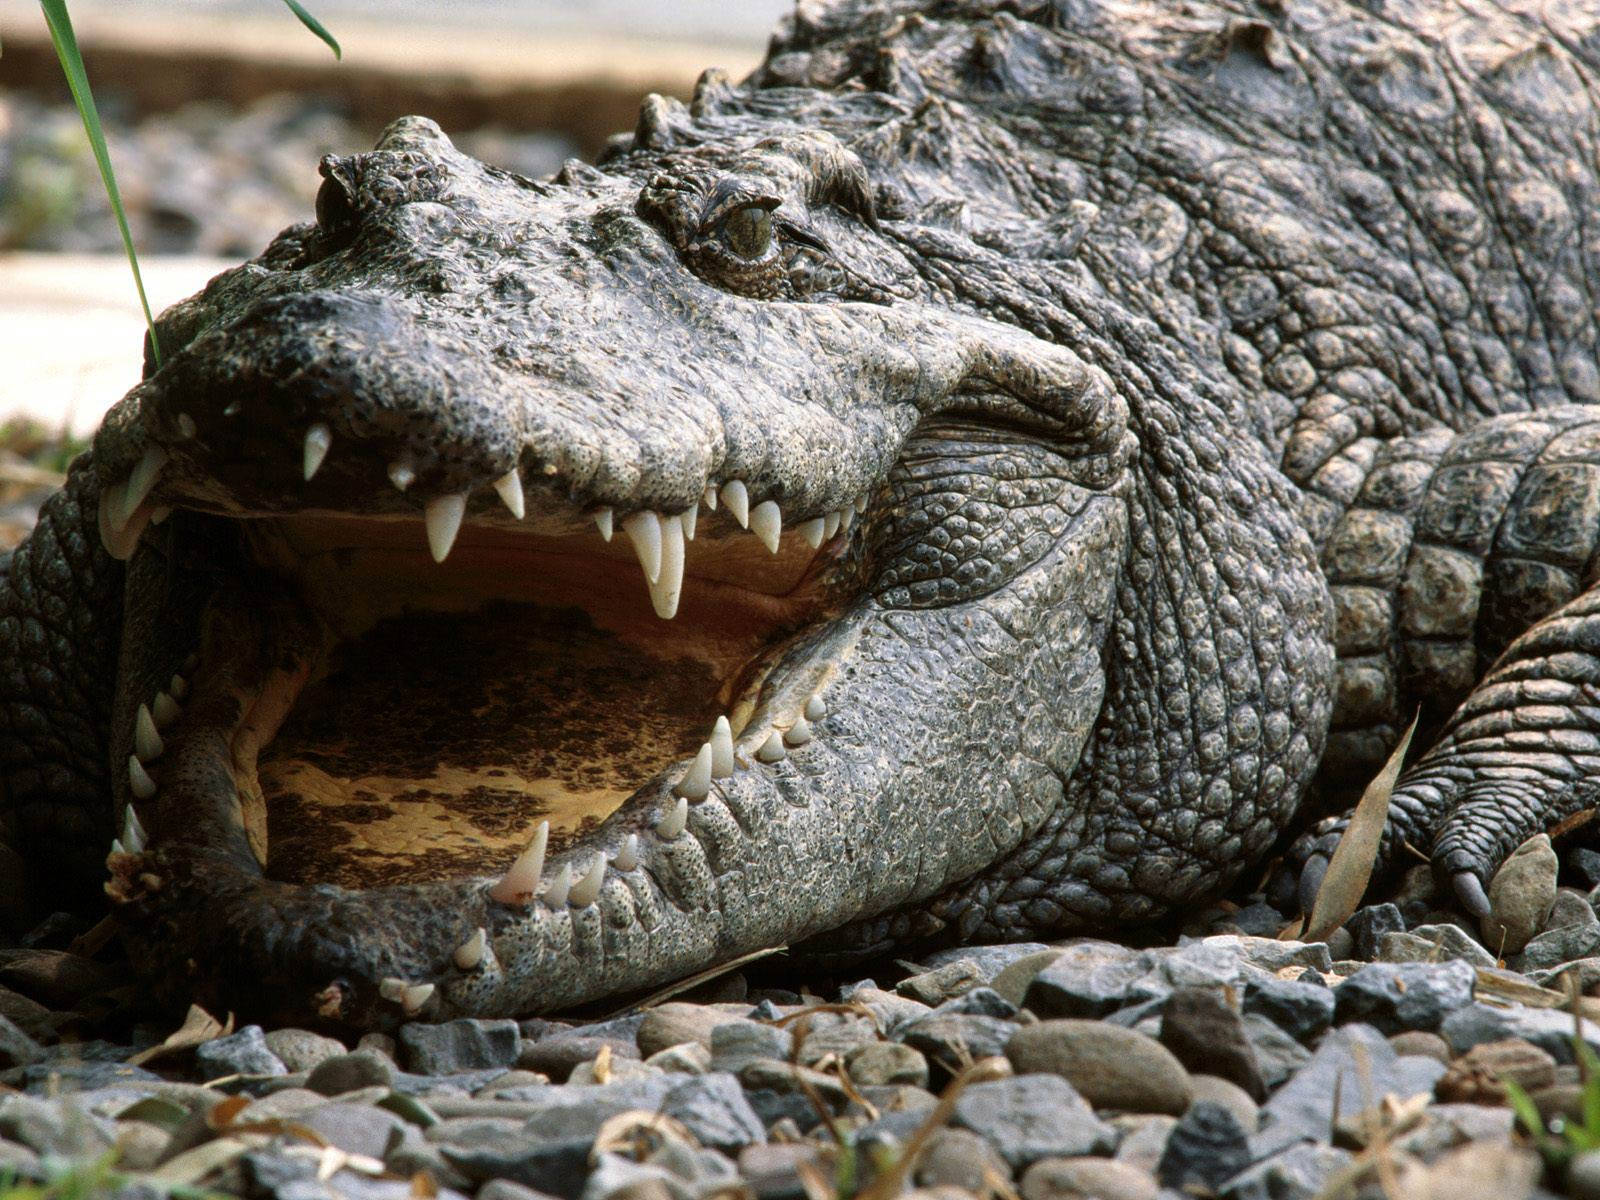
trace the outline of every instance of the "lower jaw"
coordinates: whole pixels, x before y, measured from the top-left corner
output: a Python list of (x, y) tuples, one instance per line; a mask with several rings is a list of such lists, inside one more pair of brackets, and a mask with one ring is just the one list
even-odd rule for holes
[[(395, 980), (412, 987), (445, 974), (478, 928), (504, 926), (527, 916), (492, 900), (490, 884), (515, 858), (540, 820), (552, 821), (551, 862), (567, 847), (615, 855), (626, 836), (650, 837), (675, 804), (676, 765), (704, 740), (717, 714), (731, 708), (760, 735), (795, 717), (825, 679), (835, 652), (828, 626), (812, 630), (810, 651), (786, 654), (782, 671), (768, 673), (786, 642), (754, 643), (747, 669), (716, 674), (703, 660), (684, 655), (672, 669), (645, 671), (636, 646), (583, 629), (581, 613), (529, 605), (405, 618), (341, 643), (301, 605), (237, 579), (202, 608), (203, 647), (180, 716), (161, 731), (162, 747), (144, 769), (158, 791), (135, 799), (151, 843), (147, 852), (113, 857), (111, 891), (129, 928), (176, 987), (232, 1007), (278, 1006), (283, 1017), (365, 1025), (415, 1014), (393, 1005)], [(528, 965), (551, 956), (530, 950), (503, 972), (517, 978), (485, 998), (487, 976), (464, 981), (454, 1002), (442, 992), (423, 999), (431, 1014), (526, 1010)], [(702, 870), (674, 880), (672, 862), (707, 851), (690, 837), (661, 851), (646, 878), (629, 882), (646, 908), (681, 908), (671, 889)], [(657, 968), (663, 979), (716, 952), (716, 933), (692, 933)], [(593, 993), (594, 980), (573, 988), (555, 972), (542, 1008)], [(573, 912), (551, 942), (575, 946), (598, 913)], [(529, 675), (505, 669), (519, 646), (547, 668)], [(617, 687), (630, 662), (648, 686)], [(611, 686), (612, 700), (595, 711), (592, 698)], [(751, 767), (756, 747), (747, 736), (740, 754)], [(573, 774), (586, 761), (591, 778)]]

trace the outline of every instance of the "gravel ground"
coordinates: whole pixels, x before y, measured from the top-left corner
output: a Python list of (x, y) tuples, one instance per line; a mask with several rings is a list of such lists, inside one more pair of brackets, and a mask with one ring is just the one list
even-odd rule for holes
[[(357, 128), (327, 99), (285, 95), (266, 98), (241, 112), (215, 104), (195, 104), (130, 125), (112, 97), (99, 97), (101, 114), (135, 244), (142, 253), (253, 257), (284, 226), (310, 218), (320, 178), (316, 167), (322, 155), (370, 149), (378, 131)], [(46, 106), (30, 96), (0, 91), (0, 249), (121, 252), (119, 236), (76, 111), (69, 105)], [(554, 133), (522, 133), (488, 127), (451, 133), (463, 151), (508, 169), (532, 176), (549, 175), (577, 151), (570, 141)]]
[(138, 1010), (138, 988), (107, 949), (98, 958), (61, 948), (80, 929), (58, 918), (0, 956), (0, 1164), (25, 1180), (68, 1179), (126, 1199), (209, 1192), (284, 1200), (421, 1196), (585, 1200), (819, 1200), (852, 1197), (1156, 1200), (1309, 1200), (1313, 1197), (1600, 1197), (1600, 1152), (1542, 1156), (1515, 1128), (1506, 1081), (1518, 1083), (1547, 1121), (1583, 1126), (1578, 1040), (1600, 1051), (1600, 1024), (1574, 1018), (1566, 986), (1600, 982), (1600, 854), (1574, 849), (1562, 867), (1541, 836), (1496, 879), (1494, 941), (1518, 948), (1503, 963), (1437, 900), (1425, 867), (1410, 874), (1393, 902), (1364, 907), (1324, 943), (1277, 940), (1283, 916), (1257, 897), (1202, 913), (1176, 945), (1137, 949), (1097, 940), (956, 949), (842, 984), (729, 974), (693, 994), (599, 1021), (463, 1020), (340, 1039), (305, 1029), (222, 1028), (197, 1009), (176, 1037), (177, 1018)]

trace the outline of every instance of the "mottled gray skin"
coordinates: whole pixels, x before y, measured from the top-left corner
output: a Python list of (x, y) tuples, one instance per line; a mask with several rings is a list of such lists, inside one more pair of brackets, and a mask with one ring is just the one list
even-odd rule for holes
[[(292, 602), (230, 547), (229, 517), (312, 509), (417, 517), (427, 497), (471, 489), (469, 522), (513, 524), (485, 485), (517, 466), (542, 529), (579, 531), (594, 506), (680, 512), (712, 481), (743, 479), (791, 525), (871, 492), (870, 508), (829, 578), (831, 614), (783, 646), (750, 722), (757, 735), (819, 686), (830, 712), (813, 743), (694, 804), (683, 837), (652, 835), (682, 765), (649, 781), (590, 837), (548, 862), (545, 876), (641, 833), (642, 870), (610, 873), (595, 905), (499, 905), (482, 879), (354, 892), (265, 881), (244, 840), (216, 746), (181, 731), (229, 718), (227, 687), (197, 682), (150, 816), (150, 849), (116, 867), (118, 911), (143, 960), (183, 992), (289, 1018), (384, 1024), (401, 1012), (382, 979), (435, 984), (422, 1015), (526, 1013), (647, 987), (763, 946), (804, 942), (847, 956), (942, 939), (1010, 939), (1143, 923), (1216, 894), (1288, 833), (1308, 792), (1339, 796), (1371, 774), (1419, 703), (1432, 748), (1401, 778), (1385, 862), (1409, 840), (1447, 874), (1481, 882), (1522, 838), (1587, 805), (1600, 734), (1596, 542), (1600, 494), (1600, 377), (1596, 369), (1596, 13), (1539, 6), (1344, 4), (926, 3), (803, 5), (745, 86), (708, 72), (691, 107), (655, 98), (605, 163), (534, 184), (464, 158), (425, 120), (397, 122), (372, 153), (328, 162), (318, 217), (161, 318), (165, 360), (118, 407), (0, 586), (0, 770), (9, 840), (26, 851), (47, 901), (94, 887), (122, 803), (133, 711), (210, 631), (201, 675), (252, 679), (291, 657)], [(154, 444), (172, 457), (153, 498), (180, 506), (123, 568), (98, 549), (94, 504)], [(773, 210), (776, 247), (748, 262), (722, 219), (745, 204)], [(306, 427), (328, 422), (336, 448), (310, 485), (296, 474)], [(491, 949), (467, 970), (451, 954), (481, 925)], [(416, 462), (416, 484), (401, 494), (383, 475), (401, 452)]]

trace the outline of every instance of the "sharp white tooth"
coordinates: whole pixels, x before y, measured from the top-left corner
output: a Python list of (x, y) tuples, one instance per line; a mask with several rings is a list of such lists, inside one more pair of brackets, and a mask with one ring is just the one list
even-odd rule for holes
[(708, 793), (712, 774), (713, 750), (709, 741), (700, 748), (683, 778), (677, 786), (677, 794), (692, 801), (704, 799)]
[(501, 879), (489, 889), (489, 895), (499, 903), (525, 905), (531, 902), (541, 879), (549, 834), (549, 821), (542, 821), (537, 829), (531, 842)]
[(564, 863), (546, 889), (542, 899), (546, 905), (553, 909), (563, 908), (567, 903), (571, 885), (571, 866)]
[(131, 803), (125, 809), (124, 821), (120, 840), (128, 853), (138, 854), (143, 852), (148, 842), (148, 837)]
[(137, 710), (135, 728), (135, 749), (137, 756), (141, 761), (148, 762), (160, 757), (164, 749), (164, 745), (150, 711), (146, 705), (140, 704)]
[(187, 440), (196, 437), (197, 427), (193, 417), (186, 413), (178, 413), (176, 419), (176, 423), (180, 436)]
[(180, 674), (174, 674), (169, 684), (169, 689), (174, 699), (181, 701), (186, 695), (188, 690), (187, 682)]
[(470, 938), (453, 952), (453, 961), (458, 968), (464, 971), (474, 970), (483, 960), (487, 942), (486, 930), (482, 927), (478, 927)]
[(153, 718), (158, 729), (167, 727), (180, 713), (179, 707), (175, 700), (167, 693), (163, 691), (156, 694), (151, 707)]
[(127, 853), (120, 839), (114, 838), (111, 847), (111, 854)]
[(504, 475), (494, 481), (493, 487), (513, 516), (520, 521), (525, 515), (525, 502), (523, 488), (517, 469), (513, 468)]
[(141, 537), (155, 510), (149, 506), (140, 506), (123, 527), (107, 536), (102, 527), (102, 536), (107, 552), (114, 558), (120, 561), (126, 561), (131, 558), (138, 546)]
[(708, 482), (703, 489), (702, 500), (708, 511), (715, 511), (718, 506), (718, 495), (717, 490), (714, 484)]
[(624, 840), (613, 860), (613, 866), (620, 872), (632, 871), (638, 864), (638, 838), (636, 834), (630, 833)]
[(806, 702), (804, 708), (804, 717), (809, 721), (814, 723), (823, 719), (827, 714), (826, 705), (819, 695), (813, 695)]
[(168, 452), (158, 447), (152, 446), (147, 448), (127, 480), (125, 492), (122, 498), (120, 510), (112, 515), (116, 518), (115, 527), (119, 529), (126, 524), (147, 497), (159, 478), (162, 470), (168, 460)]
[(413, 1016), (419, 1013), (435, 991), (435, 986), (432, 982), (405, 987), (400, 998), (400, 1002), (405, 1015)]
[(115, 484), (101, 489), (98, 505), (98, 528), (104, 550), (113, 557), (117, 557), (118, 543), (118, 530), (114, 529), (112, 523), (112, 514), (120, 508), (123, 485)]
[(852, 506), (847, 506), (839, 510), (840, 522), (840, 529), (847, 532), (852, 526), (856, 516), (856, 511)]
[(769, 764), (779, 762), (787, 756), (782, 737), (777, 731), (773, 730), (755, 753), (758, 761)]
[(853, 503), (854, 511), (859, 515), (864, 514), (868, 506), (869, 500), (869, 495), (865, 493), (855, 499)]
[(812, 740), (813, 734), (809, 723), (805, 717), (801, 715), (783, 735), (783, 742), (790, 747), (797, 747), (802, 746)]
[(669, 620), (676, 615), (681, 594), (684, 568), (684, 535), (682, 522), (678, 516), (669, 516), (660, 520), (661, 543), (659, 578), (648, 586), (653, 609), (658, 617)]
[(624, 532), (629, 536), (648, 582), (654, 585), (660, 577), (662, 561), (662, 523), (655, 511), (645, 510), (629, 515), (622, 523)]
[(816, 518), (804, 522), (795, 527), (795, 531), (814, 549), (819, 548), (825, 538), (826, 520), (822, 518)]
[(387, 977), (379, 982), (378, 991), (381, 998), (395, 1002), (399, 1002), (403, 996), (408, 986), (405, 981), (396, 977)]
[(719, 716), (715, 723), (709, 745), (711, 749), (711, 778), (716, 779), (732, 777), (734, 765), (731, 729), (727, 716)]
[(129, 755), (129, 766), (130, 788), (135, 797), (142, 800), (151, 798), (155, 795), (157, 790), (155, 782), (148, 773), (136, 755)]
[(672, 841), (682, 834), (686, 826), (688, 807), (688, 802), (680, 796), (655, 827), (655, 833), (661, 840)]
[(120, 513), (123, 499), (126, 493), (126, 481), (106, 486), (101, 491), (98, 504), (98, 524), (103, 544), (110, 550), (120, 526), (116, 522), (116, 516)]
[(755, 506), (749, 514), (749, 529), (774, 555), (778, 552), (782, 526), (781, 510), (775, 501), (767, 500)]
[(613, 524), (614, 512), (610, 507), (603, 507), (593, 515), (600, 535), (605, 542), (611, 542), (613, 535)]
[(327, 424), (319, 422), (310, 426), (306, 432), (303, 453), (303, 471), (304, 479), (309, 482), (317, 472), (331, 447), (331, 430)]
[(828, 540), (835, 536), (839, 529), (842, 522), (842, 513), (836, 510), (828, 513), (824, 519), (823, 540)]
[(604, 878), (607, 859), (603, 853), (597, 853), (588, 871), (573, 884), (569, 893), (568, 902), (571, 906), (581, 908), (594, 903), (598, 898)]
[(732, 480), (725, 484), (721, 490), (721, 501), (741, 527), (749, 527), (749, 501), (747, 487), (741, 480)]
[(698, 512), (698, 505), (694, 505), (677, 516), (683, 528), (683, 536), (686, 541), (693, 541), (696, 532)]
[(397, 460), (389, 465), (387, 472), (389, 478), (394, 487), (401, 492), (405, 492), (415, 480), (415, 468), (406, 460)]
[(465, 492), (436, 497), (425, 504), (425, 523), (430, 552), (436, 562), (442, 563), (450, 552), (463, 520), (467, 498)]

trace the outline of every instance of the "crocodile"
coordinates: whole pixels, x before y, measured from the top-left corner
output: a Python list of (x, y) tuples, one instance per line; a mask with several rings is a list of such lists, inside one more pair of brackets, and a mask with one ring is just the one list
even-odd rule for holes
[(799, 4), (748, 81), (708, 70), (687, 103), (654, 95), (601, 158), (536, 182), (467, 158), (426, 118), (395, 121), (370, 152), (324, 158), (315, 215), (159, 318), (142, 379), (113, 410), (0, 578), (2, 833), (41, 912), (106, 896), (132, 959), (170, 994), (261, 1018), (352, 1027), (557, 1010), (644, 990), (778, 946), (842, 962), (894, 949), (1142, 927), (1205, 902), (1289, 843), (1287, 879), (1314, 893), (1346, 805), (1420, 712), (1419, 754), (1396, 783), (1378, 866), (1405, 867), (1417, 849), (1475, 913), (1496, 866), (1525, 838), (1589, 810), (1600, 771), (1600, 419), (1594, 290), (1600, 279), (1596, 138), (1600, 16), (1592, 6), (1324, 0), (838, 0)]

